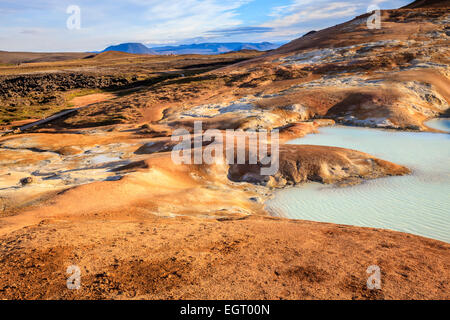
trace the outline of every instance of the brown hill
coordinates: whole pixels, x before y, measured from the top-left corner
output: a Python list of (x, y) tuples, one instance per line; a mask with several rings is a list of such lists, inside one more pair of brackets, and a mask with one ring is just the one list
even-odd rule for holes
[(24, 52), (16, 52), (0, 51), (0, 64), (17, 64), (24, 63), (47, 62), (53, 62), (69, 60), (78, 59), (84, 58), (93, 54), (87, 53), (46, 53)]
[[(387, 40), (405, 40), (419, 38), (420, 40), (420, 35), (433, 30), (433, 20), (439, 16), (444, 16), (448, 13), (448, 9), (441, 9), (441, 7), (450, 7), (450, 1), (429, 1), (419, 0), (402, 9), (392, 10), (383, 10), (381, 13), (381, 29), (368, 29), (366, 23), (367, 19), (371, 14), (369, 13), (358, 16), (347, 22), (315, 32), (311, 33), (292, 41), (270, 53), (274, 55), (309, 49), (344, 47), (364, 43)], [(426, 11), (412, 10), (406, 9), (419, 8), (424, 8), (427, 7), (435, 7), (440, 9), (431, 9)], [(420, 29), (423, 24), (424, 30)]]

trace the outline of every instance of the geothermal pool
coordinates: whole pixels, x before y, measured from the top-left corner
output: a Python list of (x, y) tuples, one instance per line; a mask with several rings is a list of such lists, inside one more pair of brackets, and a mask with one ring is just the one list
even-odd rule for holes
[(428, 127), (435, 129), (442, 130), (440, 131), (450, 132), (450, 118), (444, 118), (440, 119), (434, 119), (429, 121), (425, 123)]
[[(360, 185), (342, 188), (314, 183), (278, 191), (273, 199), (266, 203), (267, 209), (274, 215), (291, 218), (360, 226), (390, 229), (450, 242), (450, 134), (401, 132), (397, 131), (336, 126), (320, 128), (320, 133), (291, 141), (290, 144), (309, 144), (335, 146), (359, 150), (392, 162), (408, 166), (412, 171), (412, 175), (401, 177), (389, 177), (367, 181)], [(445, 123), (439, 122), (449, 120), (433, 120), (433, 125), (445, 127)]]

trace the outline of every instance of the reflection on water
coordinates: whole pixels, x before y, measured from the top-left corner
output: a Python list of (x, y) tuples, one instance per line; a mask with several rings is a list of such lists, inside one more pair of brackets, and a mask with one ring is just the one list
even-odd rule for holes
[(369, 181), (357, 186), (341, 188), (314, 183), (279, 191), (273, 200), (267, 201), (267, 207), (273, 214), (292, 218), (361, 226), (390, 229), (424, 236), (450, 242), (450, 134), (401, 132), (338, 126), (334, 127), (322, 128), (320, 134), (310, 135), (304, 138), (291, 141), (292, 144), (311, 144), (335, 146), (359, 150), (389, 161), (408, 166), (414, 172), (411, 176), (383, 178)]

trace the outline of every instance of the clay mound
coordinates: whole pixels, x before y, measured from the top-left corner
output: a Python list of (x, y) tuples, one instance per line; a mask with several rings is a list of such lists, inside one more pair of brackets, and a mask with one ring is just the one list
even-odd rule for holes
[(402, 7), (403, 8), (415, 9), (418, 8), (430, 8), (449, 7), (450, 5), (450, 1), (448, 0), (417, 0), (406, 6)]
[(334, 183), (341, 185), (347, 185), (358, 184), (364, 179), (370, 179), (388, 176), (406, 175), (410, 173), (409, 169), (403, 166), (379, 159), (365, 153), (348, 149), (334, 147), (307, 145), (282, 145), (280, 148), (280, 154), (279, 169), (277, 173), (270, 177), (260, 175), (261, 165), (245, 165), (235, 164), (230, 166), (229, 177), (234, 181), (242, 181), (265, 184), (271, 187), (284, 187), (287, 185), (295, 185), (313, 181), (327, 184)]

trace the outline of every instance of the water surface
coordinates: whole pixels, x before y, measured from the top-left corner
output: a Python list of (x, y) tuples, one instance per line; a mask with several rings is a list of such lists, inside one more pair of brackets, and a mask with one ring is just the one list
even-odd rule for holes
[(440, 119), (433, 119), (424, 123), (430, 128), (437, 129), (446, 132), (450, 132), (450, 118), (444, 118)]
[(292, 144), (309, 144), (335, 146), (359, 150), (392, 162), (408, 166), (414, 173), (409, 176), (384, 178), (367, 181), (360, 185), (342, 188), (316, 183), (311, 183), (298, 187), (286, 189), (277, 192), (274, 199), (267, 202), (267, 207), (273, 214), (292, 218), (351, 225), (390, 229), (424, 236), (450, 242), (450, 134), (402, 132), (352, 127), (335, 126), (321, 129), (319, 134), (310, 135), (290, 142)]

